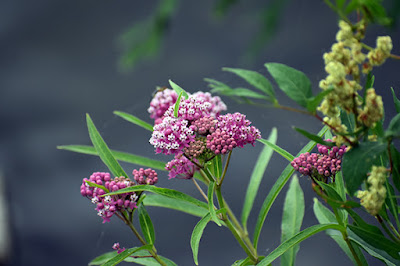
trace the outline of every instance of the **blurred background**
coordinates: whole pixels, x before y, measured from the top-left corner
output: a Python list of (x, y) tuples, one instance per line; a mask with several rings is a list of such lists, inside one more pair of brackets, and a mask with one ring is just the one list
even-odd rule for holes
[[(110, 148), (166, 161), (170, 159), (161, 155), (155, 156), (152, 146), (148, 142), (150, 133), (113, 115), (114, 110), (129, 112), (151, 123), (147, 110), (155, 86), (167, 86), (170, 78), (188, 91), (208, 90), (204, 78), (214, 78), (235, 87), (246, 85), (232, 74), (221, 71), (222, 67), (248, 68), (266, 74), (263, 64), (267, 62), (280, 62), (298, 69), (307, 74), (313, 84), (313, 92), (318, 93), (318, 81), (324, 77), (322, 54), (330, 49), (337, 31), (337, 16), (321, 1), (258, 1), (157, 1), (121, 0), (117, 1), (25, 0), (5, 0), (0, 2), (0, 193), (0, 265), (85, 265), (96, 256), (111, 250), (113, 243), (117, 242), (126, 247), (138, 246), (138, 242), (120, 220), (113, 218), (111, 222), (104, 225), (89, 201), (78, 193), (82, 180), (93, 172), (107, 170), (99, 158), (55, 149), (57, 145), (74, 144), (90, 144), (84, 115), (88, 112)], [(315, 133), (322, 127), (318, 121), (304, 115), (238, 104), (223, 96), (229, 111), (245, 113), (266, 139), (273, 126), (278, 128), (278, 144), (294, 155), (308, 141), (293, 130), (291, 126), (297, 126)], [(191, 233), (199, 218), (171, 210), (148, 207), (156, 230), (156, 245), (159, 253), (181, 265), (194, 265), (189, 242)], [(262, 147), (259, 143), (254, 147), (234, 150), (223, 192), (235, 213), (239, 216), (251, 170)], [(245, 254), (228, 231), (210, 223), (205, 230), (200, 246), (199, 257), (200, 265), (231, 265), (235, 260), (244, 258)], [(351, 265), (350, 261), (333, 240), (321, 232), (302, 243), (297, 258), (297, 265)], [(390, 93), (391, 86), (400, 97), (399, 61), (389, 60), (384, 66), (375, 70), (377, 92), (384, 98), (387, 117), (393, 117), (394, 109)], [(259, 253), (267, 254), (280, 244), (280, 226), (285, 188), (271, 209), (262, 232), (259, 247)], [(285, 160), (275, 153), (266, 172), (249, 221), (249, 232), (253, 231), (257, 215), (264, 198), (286, 164)], [(400, 54), (400, 35), (396, 22), (392, 28), (373, 26), (369, 28), (365, 42), (374, 47), (377, 34), (392, 36), (394, 46), (393, 53)], [(159, 186), (176, 189), (200, 198), (191, 181), (184, 180), (168, 180), (167, 172), (159, 172)], [(306, 201), (304, 228), (317, 223), (312, 210), (312, 200), (315, 195), (307, 178), (300, 178)], [(282, 104), (291, 105), (295, 104), (278, 92), (278, 98)], [(390, 12), (398, 3), (394, 0), (386, 2)], [(135, 166), (122, 164), (127, 173), (131, 173)], [(381, 263), (372, 258), (370, 263)]]

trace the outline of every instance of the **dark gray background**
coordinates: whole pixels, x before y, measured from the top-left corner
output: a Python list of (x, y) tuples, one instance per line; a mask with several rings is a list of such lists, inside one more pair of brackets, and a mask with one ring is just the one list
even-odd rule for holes
[[(12, 239), (7, 244), (8, 262), (12, 265), (85, 265), (93, 258), (111, 249), (113, 242), (119, 242), (128, 248), (139, 244), (119, 220), (113, 218), (110, 224), (103, 224), (88, 200), (80, 196), (79, 189), (82, 179), (93, 172), (107, 170), (98, 158), (57, 150), (55, 146), (65, 144), (90, 144), (85, 121), (85, 113), (90, 113), (99, 130), (111, 148), (165, 160), (162, 155), (156, 156), (148, 143), (149, 133), (114, 116), (111, 111), (120, 110), (132, 113), (151, 123), (146, 111), (154, 87), (166, 85), (170, 78), (190, 92), (207, 89), (203, 78), (210, 77), (226, 82), (235, 87), (244, 85), (239, 79), (220, 70), (224, 66), (250, 68), (266, 75), (263, 65), (266, 61), (285, 63), (306, 73), (312, 81), (314, 93), (318, 91), (318, 81), (324, 77), (322, 54), (329, 49), (334, 40), (337, 29), (336, 16), (320, 1), (292, 1), (281, 17), (278, 33), (252, 64), (243, 64), (240, 60), (258, 29), (257, 12), (267, 1), (239, 1), (223, 20), (218, 21), (210, 13), (216, 1), (182, 1), (171, 23), (158, 60), (140, 63), (134, 71), (124, 73), (119, 70), (117, 62), (121, 53), (115, 40), (130, 26), (151, 14), (158, 1), (101, 1), (5, 0), (0, 2), (0, 167), (5, 180), (8, 215)], [(279, 133), (278, 144), (294, 154), (308, 141), (294, 131), (290, 127), (296, 126), (317, 132), (321, 126), (315, 119), (283, 111), (239, 105), (225, 98), (230, 112), (244, 112), (266, 139), (272, 127), (277, 127)], [(199, 218), (169, 210), (149, 208), (156, 230), (158, 252), (181, 265), (194, 265), (189, 242), (191, 232)], [(228, 230), (210, 224), (206, 229), (200, 245), (200, 265), (228, 265), (246, 256)], [(250, 173), (261, 147), (258, 143), (255, 148), (235, 149), (223, 192), (232, 207), (239, 217)], [(352, 265), (346, 256), (329, 237), (321, 233), (302, 243), (296, 265)], [(283, 197), (282, 192), (271, 210), (261, 235), (259, 250), (261, 254), (267, 254), (279, 245)], [(377, 93), (384, 95), (387, 114), (392, 115), (394, 109), (389, 92), (391, 85), (397, 90), (400, 86), (399, 63), (389, 59), (387, 64), (375, 72)], [(249, 224), (252, 233), (257, 214), (263, 200), (287, 162), (274, 154), (261, 185)], [(192, 183), (184, 180), (168, 180), (165, 172), (160, 173), (159, 186), (173, 188), (200, 197)], [(314, 195), (306, 178), (300, 178), (306, 201), (304, 228), (317, 223), (312, 210), (312, 199)], [(371, 27), (366, 42), (374, 46), (376, 34), (392, 34), (395, 52), (399, 54), (400, 33), (377, 27)], [(293, 105), (291, 101), (279, 94), (282, 103)], [(133, 165), (124, 165), (127, 172), (133, 171)]]

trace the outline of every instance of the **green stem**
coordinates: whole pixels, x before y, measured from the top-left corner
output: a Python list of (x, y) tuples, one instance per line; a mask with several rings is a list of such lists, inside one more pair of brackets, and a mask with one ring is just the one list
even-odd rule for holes
[[(124, 220), (124, 221), (129, 227), (134, 234), (142, 244), (142, 245), (146, 245), (148, 244), (139, 233), (134, 226), (129, 220), (125, 219)], [(159, 264), (163, 266), (167, 266), (167, 264), (163, 261), (161, 259), (157, 254), (157, 251), (154, 245), (153, 245), (151, 250), (148, 250), (151, 255)]]
[(230, 160), (232, 152), (231, 150), (228, 155), (227, 161), (226, 161), (223, 173), (222, 174), (221, 178), (218, 184), (218, 186), (222, 186), (221, 185), (226, 175), (227, 170)]
[(399, 239), (396, 239), (396, 238), (386, 225), (383, 220), (378, 214), (376, 217), (376, 218), (384, 230), (389, 236), (393, 241), (398, 242), (399, 242)]

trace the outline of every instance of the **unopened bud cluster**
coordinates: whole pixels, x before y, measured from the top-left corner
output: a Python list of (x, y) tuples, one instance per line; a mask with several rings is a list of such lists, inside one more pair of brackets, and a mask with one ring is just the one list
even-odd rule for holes
[(302, 154), (291, 162), (291, 164), (295, 170), (300, 172), (303, 176), (309, 176), (314, 179), (320, 181), (328, 182), (328, 178), (333, 177), (337, 172), (341, 170), (341, 164), (343, 155), (346, 151), (346, 146), (344, 145), (340, 147), (335, 146), (331, 147), (319, 144), (317, 144), (318, 152), (320, 153), (311, 153), (307, 152)]
[(327, 90), (332, 89), (332, 92), (325, 96), (318, 110), (325, 114), (324, 121), (337, 131), (335, 132), (347, 133), (347, 128), (342, 123), (340, 117), (340, 108), (348, 113), (355, 113), (358, 117), (359, 121), (368, 127), (373, 127), (375, 122), (383, 117), (378, 114), (383, 113), (383, 108), (379, 103), (380, 99), (376, 98), (376, 103), (375, 105), (377, 116), (373, 118), (371, 117), (372, 113), (368, 113), (373, 105), (362, 109), (362, 102), (359, 98), (358, 92), (363, 87), (359, 84), (361, 72), (365, 74), (370, 72), (373, 66), (380, 65), (389, 57), (392, 47), (390, 36), (378, 37), (377, 42), (377, 47), (366, 55), (362, 51), (362, 44), (360, 40), (364, 38), (365, 26), (363, 20), (353, 27), (344, 21), (339, 21), (339, 27), (340, 29), (336, 36), (337, 43), (333, 44), (330, 52), (324, 54), (325, 69), (328, 75), (325, 79), (321, 80), (319, 85), (322, 90)]
[(385, 184), (388, 173), (387, 169), (382, 166), (373, 166), (370, 174), (367, 180), (368, 186), (369, 184), (368, 190), (362, 191), (358, 191), (357, 196), (360, 200), (361, 205), (373, 216), (377, 215), (382, 207), (385, 201), (386, 195), (386, 191)]
[(154, 185), (158, 180), (158, 176), (156, 172), (153, 169), (149, 168), (145, 169), (141, 168), (138, 170), (134, 169), (133, 172), (134, 179), (139, 185), (143, 185), (147, 184), (150, 185)]

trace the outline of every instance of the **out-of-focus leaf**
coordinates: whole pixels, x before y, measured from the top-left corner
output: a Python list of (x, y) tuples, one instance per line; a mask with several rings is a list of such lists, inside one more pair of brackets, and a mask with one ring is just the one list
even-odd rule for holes
[[(400, 100), (396, 97), (393, 87), (391, 87), (392, 94), (394, 103), (395, 104), (395, 108), (397, 113), (400, 113)], [(400, 7), (400, 4), (399, 5)]]
[(325, 230), (331, 229), (338, 230), (345, 230), (344, 227), (337, 224), (319, 224), (321, 225), (316, 225), (309, 227), (302, 231), (297, 234), (280, 245), (261, 261), (256, 265), (259, 266), (265, 266), (270, 265), (273, 261), (279, 257), (289, 249), (315, 234)]
[(327, 95), (333, 91), (333, 89), (328, 89), (321, 92), (314, 97), (308, 98), (307, 101), (306, 107), (308, 111), (312, 112), (310, 113), (315, 113), (316, 110), (320, 103), (324, 98)]
[(239, 1), (237, 0), (218, 0), (215, 6), (214, 11), (217, 16), (221, 17), (225, 15), (230, 7)]
[(393, 167), (392, 171), (392, 175), (393, 183), (398, 191), (400, 191), (400, 154), (394, 146), (392, 143), (391, 148), (392, 149), (390, 149)]
[(342, 110), (340, 110), (340, 117), (343, 124), (348, 128), (349, 132), (353, 132), (355, 128), (355, 121), (354, 116), (353, 114), (349, 114), (346, 112)]
[(190, 214), (195, 216), (202, 217), (208, 212), (208, 208), (204, 208), (186, 201), (175, 199), (177, 198), (172, 198), (157, 194), (147, 194), (142, 203), (146, 206), (150, 206), (167, 208), (172, 209)]
[(344, 154), (342, 162), (342, 167), (343, 175), (347, 189), (350, 195), (354, 194), (360, 186), (363, 181), (367, 178), (367, 173), (369, 172), (373, 165), (380, 165), (380, 157), (385, 151), (387, 147), (386, 143), (374, 142), (368, 142), (366, 143), (360, 143), (358, 146), (354, 147)]
[(121, 117), (122, 118), (126, 120), (143, 128), (152, 132), (153, 130), (153, 126), (150, 124), (130, 114), (124, 112), (118, 111), (114, 111), (114, 114)]
[(99, 156), (104, 163), (109, 169), (113, 175), (119, 177), (121, 176), (128, 177), (127, 175), (113, 155), (106, 144), (97, 130), (92, 120), (89, 115), (88, 113), (86, 116), (88, 129), (90, 138)]
[[(244, 228), (247, 230), (247, 221), (250, 213), (261, 182), (270, 159), (272, 157), (273, 151), (269, 146), (265, 146), (261, 152), (253, 169), (252, 174), (249, 181), (243, 206), (241, 220)], [(275, 144), (277, 140), (277, 129), (273, 128), (269, 136), (268, 140), (270, 144)]]
[(361, 0), (360, 3), (362, 7), (361, 11), (363, 11), (364, 15), (367, 17), (373, 22), (383, 25), (390, 25), (391, 21), (391, 20), (386, 14), (386, 12), (384, 8), (381, 3), (383, 1), (379, 0)]
[[(283, 210), (282, 223), (281, 228), (282, 232), (281, 239), (281, 244), (295, 235), (299, 232), (301, 227), (304, 215), (304, 195), (300, 185), (298, 181), (297, 175), (293, 175), (285, 200)], [(283, 254), (281, 258), (281, 265), (294, 265), (297, 253), (300, 248), (300, 244), (294, 246), (288, 250)]]
[(396, 137), (400, 136), (400, 113), (397, 114), (397, 115), (393, 117), (389, 124), (388, 129), (385, 133), (386, 136), (395, 137)]
[(142, 232), (147, 243), (153, 245), (154, 245), (155, 239), (155, 234), (153, 225), (150, 217), (145, 208), (143, 204), (140, 204), (138, 209), (140, 226), (141, 226)]
[[(282, 172), (270, 190), (262, 205), (261, 209), (259, 213), (254, 231), (253, 240), (254, 247), (257, 249), (259, 239), (262, 227), (270, 209), (276, 198), (293, 173), (295, 169), (289, 164)], [(302, 153), (309, 152), (315, 147), (316, 143), (311, 141), (304, 146), (302, 150), (298, 153), (297, 157)], [(328, 129), (325, 125), (321, 130), (318, 135), (323, 136)]]
[(307, 103), (308, 99), (312, 97), (311, 83), (307, 76), (302, 72), (290, 67), (283, 64), (275, 63), (266, 63), (265, 66), (276, 82), (281, 90), (290, 98), (296, 102), (303, 107), (307, 107)]
[[(141, 156), (136, 155), (124, 152), (117, 151), (113, 150), (110, 150), (115, 159), (119, 161), (127, 162), (129, 163), (146, 167), (150, 167), (156, 169), (166, 171), (165, 166), (166, 163), (161, 161), (155, 160)], [(65, 145), (63, 146), (59, 146), (56, 148), (60, 149), (91, 155), (99, 155), (95, 148), (91, 146), (83, 145)]]
[(273, 101), (277, 101), (275, 99), (275, 93), (271, 84), (268, 79), (267, 79), (262, 75), (259, 73), (255, 71), (248, 70), (235, 68), (223, 68), (224, 71), (228, 71), (233, 73), (237, 75), (243, 79), (256, 88), (263, 92), (270, 97)]
[(204, 230), (207, 225), (209, 221), (210, 223), (211, 217), (209, 213), (203, 217), (196, 225), (192, 233), (190, 242), (192, 250), (193, 256), (194, 261), (197, 266), (198, 264), (198, 253), (200, 240), (204, 231)]

